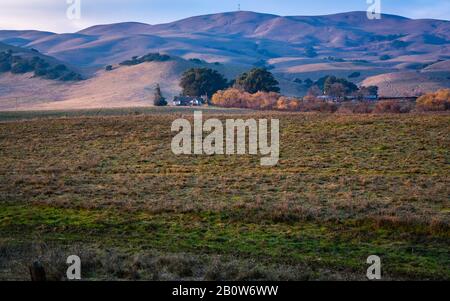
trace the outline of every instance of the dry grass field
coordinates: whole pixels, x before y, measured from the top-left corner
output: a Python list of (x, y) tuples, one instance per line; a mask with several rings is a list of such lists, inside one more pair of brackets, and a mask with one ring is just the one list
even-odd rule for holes
[(0, 279), (28, 279), (27, 265), (38, 258), (45, 264), (53, 280), (65, 275), (65, 257), (77, 253), (82, 259), (84, 279), (110, 279), (281, 280), (365, 279), (368, 256), (373, 254), (381, 256), (384, 279), (450, 279), (450, 114), (345, 115), (208, 110), (204, 114), (221, 118), (280, 118), (281, 158), (276, 168), (260, 167), (258, 156), (176, 156), (171, 151), (171, 122), (178, 117), (192, 118), (191, 111), (176, 110), (153, 113), (130, 110), (123, 114), (116, 112), (65, 114), (0, 113), (0, 134)]

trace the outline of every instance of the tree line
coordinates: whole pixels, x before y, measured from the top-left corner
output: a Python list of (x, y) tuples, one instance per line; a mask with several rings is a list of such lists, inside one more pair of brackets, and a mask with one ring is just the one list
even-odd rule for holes
[(0, 73), (10, 72), (14, 74), (22, 74), (30, 72), (34, 72), (34, 76), (52, 80), (69, 81), (78, 81), (84, 79), (81, 75), (69, 69), (66, 65), (60, 64), (56, 65), (52, 65), (44, 59), (37, 56), (30, 58), (26, 58), (19, 55), (15, 55), (12, 50), (8, 50), (0, 53)]

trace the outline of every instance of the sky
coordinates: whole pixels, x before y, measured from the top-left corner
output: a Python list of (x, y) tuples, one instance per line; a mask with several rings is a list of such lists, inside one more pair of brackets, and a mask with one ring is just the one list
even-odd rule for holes
[[(381, 1), (381, 13), (394, 14), (412, 18), (429, 18), (450, 20), (450, 0), (317, 0), (313, 1), (309, 0), (0, 0), (0, 30), (7, 29), (31, 29), (58, 32), (74, 32), (93, 25), (133, 21), (154, 24), (166, 23), (193, 16), (238, 10), (238, 4), (242, 10), (268, 13), (285, 16), (292, 15), (320, 15), (352, 11), (366, 11), (369, 6), (366, 2)], [(76, 1), (80, 2), (79, 19), (73, 8), (77, 7)]]

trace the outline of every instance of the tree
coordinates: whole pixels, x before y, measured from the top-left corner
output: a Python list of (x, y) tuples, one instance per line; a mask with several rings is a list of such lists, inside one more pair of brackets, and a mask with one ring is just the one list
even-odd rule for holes
[(172, 58), (168, 55), (157, 53), (150, 53), (141, 57), (135, 56), (133, 56), (131, 60), (127, 60), (120, 63), (120, 65), (130, 66), (135, 65), (137, 65), (146, 62), (163, 62), (167, 61), (171, 59)]
[(21, 60), (13, 65), (11, 69), (11, 72), (17, 74), (25, 73), (29, 72), (33, 70), (33, 67), (25, 60)]
[(228, 85), (228, 83), (224, 76), (219, 73), (215, 70), (210, 69), (206, 68), (191, 68), (185, 72), (182, 76), (180, 84), (183, 90), (182, 94), (186, 96), (198, 97), (203, 96), (209, 97), (218, 91), (225, 89)]
[(237, 78), (235, 83), (236, 87), (253, 94), (259, 92), (276, 92), (276, 93), (280, 92), (280, 88), (278, 87), (279, 83), (274, 77), (272, 73), (268, 71), (264, 68), (255, 68), (247, 72), (242, 74)]
[(83, 79), (81, 75), (76, 73), (72, 71), (69, 72), (64, 74), (59, 78), (59, 80), (64, 81), (79, 81)]
[(155, 89), (154, 96), (154, 105), (157, 106), (167, 106), (167, 104), (168, 104), (166, 100), (163, 96), (161, 91), (160, 86), (158, 83)]
[[(337, 78), (334, 76), (330, 76), (326, 78), (326, 79), (323, 86), (323, 90), (326, 95), (334, 96), (338, 97), (340, 96), (334, 95), (331, 94), (341, 93), (339, 92), (336, 90), (339, 89), (343, 88), (344, 96), (349, 95), (357, 91), (358, 91), (358, 87), (353, 83), (341, 78)], [(334, 86), (334, 84), (341, 84), (342, 86), (343, 87)]]
[(357, 78), (361, 76), (361, 73), (359, 72), (355, 72), (351, 73), (348, 77), (349, 78)]
[(370, 96), (377, 96), (378, 98), (378, 92), (379, 88), (376, 86), (367, 86), (369, 87), (362, 86), (359, 91), (358, 96), (360, 98), (362, 98)]
[(341, 83), (332, 83), (328, 88), (327, 95), (338, 98), (341, 98), (346, 96), (346, 90), (343, 84)]
[(316, 85), (315, 85), (311, 87), (310, 87), (307, 92), (308, 97), (309, 96), (316, 97), (321, 95), (322, 94), (322, 90)]

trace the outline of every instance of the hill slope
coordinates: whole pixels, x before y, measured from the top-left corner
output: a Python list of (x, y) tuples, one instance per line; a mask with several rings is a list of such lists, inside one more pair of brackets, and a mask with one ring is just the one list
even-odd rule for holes
[(98, 71), (89, 79), (77, 82), (60, 82), (33, 77), (31, 73), (19, 75), (9, 74), (0, 74), (0, 110), (30, 110), (53, 109), (69, 109), (92, 108), (146, 106), (152, 106), (154, 89), (156, 84), (160, 84), (164, 96), (170, 101), (181, 92), (179, 81), (183, 72), (192, 67), (201, 67), (209, 66), (232, 78), (244, 70), (237, 67), (233, 69), (232, 66), (212, 66), (208, 64), (198, 64), (178, 58), (174, 58), (165, 62), (148, 62), (133, 66), (120, 66), (116, 65), (112, 71)]
[(142, 55), (148, 52), (164, 52), (186, 58), (197, 57), (212, 61), (252, 64), (257, 61), (283, 57), (299, 57), (308, 58), (304, 55), (305, 47), (315, 47), (320, 56), (334, 56), (350, 59), (374, 58), (384, 54), (395, 56), (407, 56), (420, 53), (431, 61), (450, 56), (450, 22), (437, 20), (413, 20), (397, 16), (383, 15), (382, 20), (368, 20), (365, 12), (355, 12), (325, 16), (290, 16), (286, 17), (250, 12), (231, 12), (225, 13), (194, 17), (166, 24), (152, 25), (131, 22), (90, 27), (75, 34), (54, 34), (48, 33), (0, 31), (0, 41), (8, 41), (15, 45), (32, 47), (62, 60), (75, 59), (78, 64), (88, 67), (114, 63), (134, 55)]
[[(217, 69), (231, 79), (241, 72), (255, 66), (267, 66), (276, 74), (284, 94), (302, 96), (306, 91), (302, 86), (294, 83), (294, 79), (317, 79), (325, 75), (347, 77), (356, 72), (360, 75), (351, 79), (354, 83), (379, 85), (382, 96), (409, 96), (448, 86), (450, 75), (450, 22), (437, 20), (413, 20), (397, 16), (383, 15), (381, 20), (368, 20), (365, 12), (354, 12), (324, 16), (281, 16), (248, 12), (231, 12), (193, 17), (166, 24), (152, 25), (133, 22), (94, 26), (76, 33), (60, 34), (35, 31), (0, 31), (0, 42), (7, 42), (14, 46), (0, 44), (0, 49), (10, 47), (20, 47), (26, 55), (38, 55), (76, 67), (90, 79), (79, 83), (59, 83), (33, 78), (28, 75), (0, 75), (0, 109), (16, 109), (16, 99), (20, 100), (19, 108), (69, 108), (144, 105), (151, 103), (152, 89), (158, 82), (169, 99), (180, 92), (178, 81), (183, 71), (190, 67), (205, 66)], [(122, 67), (110, 72), (104, 72), (104, 65), (117, 63), (150, 52), (163, 52), (179, 58), (171, 62), (146, 64), (130, 67)], [(186, 59), (199, 58), (209, 62), (198, 65)], [(313, 48), (317, 55), (306, 53)]]

